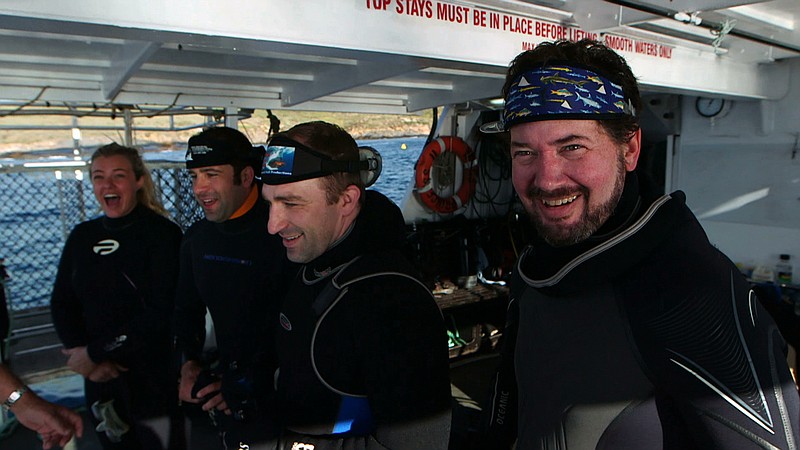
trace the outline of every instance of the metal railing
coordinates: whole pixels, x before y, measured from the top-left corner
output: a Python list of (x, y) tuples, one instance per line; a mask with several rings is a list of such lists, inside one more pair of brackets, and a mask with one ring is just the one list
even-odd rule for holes
[[(9, 309), (15, 312), (48, 305), (62, 249), (72, 228), (79, 223), (102, 214), (99, 204), (95, 200), (85, 167), (55, 167), (31, 169), (20, 166), (0, 167), (0, 257), (5, 258), (5, 264), (10, 277), (6, 282)], [(203, 217), (202, 211), (193, 198), (191, 180), (182, 162), (147, 161), (157, 190), (172, 219), (185, 230), (188, 226)]]

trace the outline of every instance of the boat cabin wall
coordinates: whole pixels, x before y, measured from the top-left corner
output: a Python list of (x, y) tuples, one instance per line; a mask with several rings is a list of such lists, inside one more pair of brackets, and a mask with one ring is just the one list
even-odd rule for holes
[[(686, 192), (688, 205), (699, 218), (711, 241), (734, 261), (750, 266), (762, 264), (773, 265), (779, 254), (789, 253), (794, 261), (800, 257), (800, 154), (798, 140), (800, 130), (800, 63), (789, 62), (792, 76), (783, 95), (777, 96), (778, 100), (749, 100), (727, 99), (720, 113), (713, 117), (703, 117), (697, 110), (697, 97), (685, 96), (681, 98), (681, 120), (680, 135), (674, 137), (674, 150), (668, 187)], [(795, 272), (794, 283), (800, 282)]]

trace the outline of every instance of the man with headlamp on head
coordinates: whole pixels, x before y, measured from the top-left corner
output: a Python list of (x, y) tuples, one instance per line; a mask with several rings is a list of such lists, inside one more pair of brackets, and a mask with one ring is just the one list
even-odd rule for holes
[(277, 414), (285, 429), (279, 448), (347, 449), (447, 449), (450, 420), (450, 393), (446, 329), (430, 290), (420, 282), (400, 251), (405, 229), (400, 209), (379, 192), (364, 190), (365, 184), (374, 181), (381, 165), (367, 148), (360, 151), (354, 139), (340, 127), (324, 122), (302, 123), (270, 140), (262, 169), (263, 195), (270, 205), (269, 233), (280, 236), (290, 261), (303, 264), (282, 305), (276, 339), (279, 357)]
[(636, 81), (624, 59), (600, 43), (559, 41), (540, 45), (517, 56), (511, 64), (503, 91), (506, 102), (501, 122), (482, 129), (509, 131), (513, 186), (540, 237), (520, 255), (512, 288), (502, 367), (494, 387), (495, 401), (490, 413), (490, 448), (502, 448), (502, 429), (513, 429), (513, 399), (518, 401), (516, 449), (701, 449), (798, 448), (799, 399), (786, 363), (783, 339), (733, 263), (711, 245), (680, 191), (664, 196), (645, 176), (636, 172), (642, 138), (637, 115), (641, 102)]
[[(282, 271), (290, 269), (279, 240), (263, 231), (269, 215), (267, 207), (259, 197), (260, 184), (255, 177), (260, 173), (264, 147), (254, 147), (242, 133), (232, 128), (219, 127), (208, 129), (190, 138), (186, 155), (186, 165), (191, 174), (194, 194), (206, 216), (187, 230), (181, 246), (175, 317), (175, 347), (180, 359), (180, 377), (179, 396), (182, 401), (197, 404), (209, 414), (223, 441), (223, 448), (237, 449), (243, 440), (251, 442), (272, 436), (270, 426), (264, 419), (265, 410), (261, 406), (272, 393), (270, 378), (276, 366), (273, 336), (270, 327), (286, 285)], [(205, 323), (206, 307), (213, 319), (218, 355), (218, 361), (204, 361)]]

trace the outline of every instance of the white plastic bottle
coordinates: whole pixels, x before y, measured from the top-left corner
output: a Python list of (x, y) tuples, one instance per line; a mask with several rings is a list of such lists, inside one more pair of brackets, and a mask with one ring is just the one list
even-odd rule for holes
[(792, 265), (790, 259), (790, 255), (786, 254), (781, 254), (779, 261), (776, 265), (777, 282), (783, 284), (791, 284), (793, 275), (792, 270)]

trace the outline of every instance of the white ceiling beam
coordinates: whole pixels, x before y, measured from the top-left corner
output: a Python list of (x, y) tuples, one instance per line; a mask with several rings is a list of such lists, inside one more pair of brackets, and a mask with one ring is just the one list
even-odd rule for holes
[(578, 26), (584, 30), (594, 32), (606, 32), (615, 30), (622, 26), (634, 23), (656, 19), (661, 17), (655, 15), (599, 1), (594, 1), (590, 2), (580, 2), (580, 4), (569, 4), (569, 8), (573, 9), (573, 18)]
[(100, 78), (81, 75), (57, 73), (43, 73), (39, 71), (10, 69), (0, 70), (0, 86), (10, 85), (14, 86), (37, 87), (58, 87), (88, 89), (99, 89)]
[[(405, 114), (409, 112), (404, 105), (400, 106), (389, 104), (367, 103), (346, 103), (338, 101), (329, 101), (326, 97), (320, 99), (306, 102), (290, 108), (291, 110), (310, 111), (350, 112), (354, 113), (373, 114)], [(275, 110), (280, 108), (271, 108)]]
[(67, 56), (51, 56), (11, 53), (0, 53), (0, 62), (19, 64), (35, 64), (42, 67), (48, 65), (59, 66), (63, 68), (70, 67), (82, 67), (101, 68), (108, 67), (110, 63), (106, 60), (102, 60), (85, 58), (74, 58)]
[(416, 62), (411, 58), (405, 58), (397, 56), (385, 61), (360, 61), (355, 65), (337, 66), (329, 68), (315, 75), (312, 83), (295, 84), (287, 86), (282, 96), (282, 106), (290, 107), (334, 93), (404, 74), (421, 68), (420, 64)]
[(142, 65), (142, 70), (157, 72), (162, 72), (171, 74), (178, 73), (195, 74), (199, 72), (208, 76), (231, 77), (230, 76), (268, 79), (277, 79), (303, 81), (310, 81), (314, 80), (314, 76), (310, 74), (304, 74), (284, 72), (263, 71), (204, 67), (200, 68), (196, 66), (182, 66), (157, 63), (147, 63)]
[(219, 97), (252, 97), (258, 99), (264, 99), (279, 100), (281, 94), (264, 90), (248, 89), (240, 89), (234, 86), (215, 88), (200, 85), (194, 86), (163, 86), (148, 84), (142, 84), (138, 83), (134, 80), (127, 85), (121, 93), (134, 93), (149, 92), (157, 94), (170, 94), (174, 97), (179, 97), (187, 95), (203, 95)]
[(178, 80), (171, 78), (165, 78), (142, 75), (129, 80), (127, 87), (133, 90), (142, 90), (142, 86), (149, 86), (152, 88), (160, 88), (174, 92), (189, 89), (198, 89), (202, 90), (207, 89), (249, 91), (259, 93), (263, 93), (270, 92), (275, 94), (277, 99), (282, 91), (282, 87), (278, 85), (263, 85), (244, 83), (238, 83), (232, 84), (218, 78), (212, 78), (207, 80), (197, 81), (189, 79), (182, 79)]
[(794, 31), (796, 28), (795, 19), (792, 15), (782, 14), (774, 14), (762, 10), (756, 7), (748, 5), (729, 8), (725, 13), (734, 17), (738, 17), (759, 22), (769, 27), (777, 27), (787, 31)]
[[(229, 97), (192, 94), (180, 96), (174, 105), (179, 106), (233, 107), (259, 109), (270, 109), (274, 110), (287, 109), (305, 111), (320, 111), (389, 114), (405, 114), (407, 111), (405, 105), (372, 103), (352, 101), (344, 102), (339, 99), (321, 98), (317, 100), (310, 101), (288, 108), (283, 107), (279, 99), (272, 100), (268, 99), (258, 99), (251, 97)], [(124, 91), (119, 94), (118, 99), (120, 103), (141, 105), (148, 104), (171, 105), (175, 97), (167, 94), (137, 93), (128, 93)]]
[(0, 85), (3, 85), (2, 89), (2, 94), (3, 100), (34, 101), (32, 100), (59, 102), (101, 103), (105, 101), (99, 89), (86, 89), (66, 87), (52, 87), (10, 86), (4, 85), (2, 79), (0, 79)]
[[(613, 2), (587, 1), (567, 3), (565, 7), (572, 10), (575, 22), (583, 29), (596, 32), (605, 31), (613, 31), (617, 28), (662, 19), (669, 15), (680, 12), (691, 13), (698, 13), (722, 10), (741, 5), (754, 3), (754, 0), (671, 0), (667, 2), (660, 0), (634, 0), (625, 5), (618, 5)], [(636, 8), (638, 3), (642, 9)]]
[(504, 80), (500, 79), (472, 79), (467, 81), (455, 82), (451, 91), (444, 91), (420, 93), (410, 95), (407, 107), (409, 112), (418, 111), (443, 105), (459, 103), (472, 100), (501, 97), (500, 93)]
[(111, 58), (110, 66), (103, 76), (102, 91), (104, 97), (108, 100), (113, 100), (121, 90), (124, 85), (161, 46), (161, 42), (152, 42), (128, 41), (119, 48), (116, 55)]
[(643, 5), (647, 5), (660, 8), (664, 7), (665, 3), (669, 4), (669, 8), (676, 11), (685, 11), (689, 12), (696, 11), (714, 11), (744, 5), (765, 2), (768, 0), (670, 0), (668, 3), (661, 0), (636, 0), (631, 3), (639, 3)]

